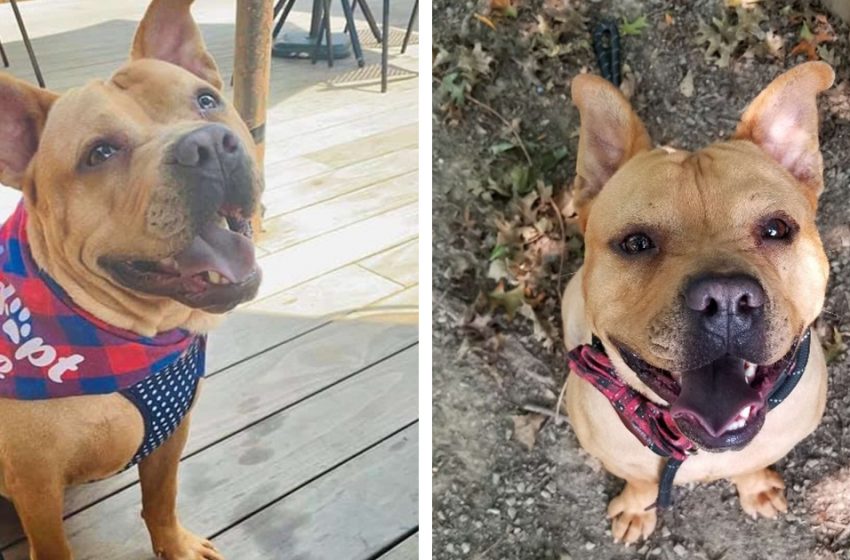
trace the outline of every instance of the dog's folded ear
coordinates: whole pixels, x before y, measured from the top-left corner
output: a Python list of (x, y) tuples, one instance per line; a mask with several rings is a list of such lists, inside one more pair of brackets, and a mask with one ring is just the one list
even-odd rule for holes
[(753, 142), (774, 159), (806, 187), (808, 194), (814, 205), (823, 188), (823, 164), (818, 142), (818, 111), (816, 101), (817, 94), (832, 86), (835, 75), (831, 67), (824, 62), (808, 62), (797, 66), (782, 74), (766, 87), (746, 109), (733, 137)]
[(651, 148), (651, 140), (643, 124), (627, 100), (618, 89), (601, 77), (583, 73), (573, 79), (571, 89), (572, 98), (579, 110), (581, 121), (577, 160), (576, 177), (573, 186), (573, 201), (582, 230), (586, 224), (588, 204), (598, 193), (615, 172), (637, 153)]
[(152, 0), (136, 32), (131, 51), (131, 60), (137, 60), (147, 58), (159, 59), (179, 66), (208, 82), (217, 89), (221, 89), (223, 82), (217, 66), (212, 56), (207, 50), (201, 33), (191, 14), (191, 5), (194, 0)]
[(34, 86), (5, 74), (0, 73), (0, 181), (5, 185), (20, 189), (26, 170), (38, 147), (40, 137), (50, 109), (58, 94)]

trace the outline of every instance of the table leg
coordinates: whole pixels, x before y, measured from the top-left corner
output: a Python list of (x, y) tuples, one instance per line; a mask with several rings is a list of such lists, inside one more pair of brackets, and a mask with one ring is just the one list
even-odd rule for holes
[[(272, 2), (265, 0), (237, 0), (234, 70), (234, 90), (233, 95), (234, 105), (249, 129), (254, 140), (259, 166), (262, 171), (265, 149), (265, 126), (270, 77), (273, 12)], [(251, 220), (256, 235), (261, 231), (262, 213), (258, 212)]]

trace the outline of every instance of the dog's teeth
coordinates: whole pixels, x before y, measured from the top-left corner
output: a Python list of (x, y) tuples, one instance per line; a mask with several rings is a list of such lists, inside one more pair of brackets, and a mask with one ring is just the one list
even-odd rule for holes
[(752, 406), (748, 406), (746, 407), (740, 411), (739, 415), (742, 417), (742, 421), (748, 419), (752, 409)]
[(745, 425), (745, 420), (739, 420), (730, 424), (727, 429), (728, 430), (730, 431), (739, 429), (744, 427)]
[(757, 364), (752, 364), (748, 362), (744, 362), (745, 364), (745, 378), (748, 384), (754, 379), (757, 368)]
[(206, 271), (206, 278), (210, 283), (220, 285), (229, 284), (230, 280), (219, 273), (215, 271)]

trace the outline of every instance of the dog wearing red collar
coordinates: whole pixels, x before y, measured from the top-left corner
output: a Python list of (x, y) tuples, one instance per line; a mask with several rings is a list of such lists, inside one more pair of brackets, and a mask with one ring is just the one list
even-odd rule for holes
[(822, 158), (819, 150), (817, 94), (831, 86), (835, 74), (826, 63), (815, 62), (798, 65), (775, 79), (745, 110), (732, 138), (695, 151), (653, 149), (646, 129), (619, 90), (597, 76), (581, 75), (572, 80), (572, 97), (582, 117), (573, 198), (586, 246), (584, 264), (565, 289), (562, 306), (565, 342), (570, 353), (570, 370), (564, 403), (580, 444), (613, 474), (625, 480), (625, 488), (607, 506), (615, 540), (630, 543), (651, 535), (657, 523), (656, 506), (669, 503), (669, 485), (728, 479), (735, 483), (743, 510), (750, 515), (772, 517), (787, 510), (782, 478), (770, 467), (817, 427), (824, 410), (827, 384), (826, 363), (816, 335), (809, 330), (823, 306), (829, 269), (815, 222), (818, 198), (823, 188)]

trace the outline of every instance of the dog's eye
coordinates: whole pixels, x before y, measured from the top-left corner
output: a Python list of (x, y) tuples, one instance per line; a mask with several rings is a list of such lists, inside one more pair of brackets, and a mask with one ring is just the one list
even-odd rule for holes
[(92, 167), (96, 166), (103, 163), (117, 153), (120, 149), (110, 143), (102, 143), (95, 146), (89, 153), (87, 160), (87, 164)]
[(197, 102), (200, 108), (206, 111), (215, 109), (219, 107), (219, 102), (216, 97), (208, 93), (202, 93), (197, 98)]
[(656, 246), (650, 237), (643, 233), (636, 233), (626, 236), (620, 244), (620, 247), (625, 254), (632, 255), (636, 254), (655, 248)]
[(767, 240), (785, 240), (790, 238), (793, 233), (793, 228), (783, 220), (779, 218), (772, 218), (764, 223), (761, 230), (761, 238)]

